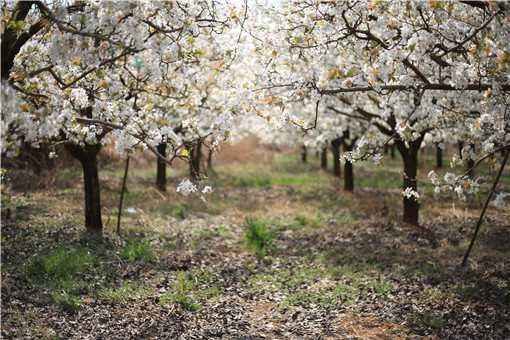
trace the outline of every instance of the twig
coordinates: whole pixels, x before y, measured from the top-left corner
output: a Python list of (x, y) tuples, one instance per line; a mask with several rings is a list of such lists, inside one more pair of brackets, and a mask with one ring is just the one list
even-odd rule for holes
[(122, 210), (124, 195), (126, 187), (126, 183), (127, 179), (129, 166), (130, 156), (128, 155), (126, 159), (123, 180), (120, 195), (118, 211), (117, 225), (117, 229), (116, 230), (118, 235), (120, 236), (120, 226), (121, 222)]
[(475, 241), (483, 220), (483, 218), (488, 207), (488, 205), (492, 197), (500, 178), (506, 164), (508, 160), (510, 152), (510, 147), (508, 147), (502, 163), (494, 182), (492, 186), (491, 190), (488, 195), (483, 208), (476, 226), (472, 239), (468, 248), (465, 254), (462, 262), (462, 266), (465, 267), (469, 256)]

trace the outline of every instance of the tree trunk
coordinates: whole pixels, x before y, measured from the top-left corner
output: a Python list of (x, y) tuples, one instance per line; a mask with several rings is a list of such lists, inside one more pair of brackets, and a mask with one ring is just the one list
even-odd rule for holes
[(101, 148), (101, 145), (92, 145), (80, 146), (72, 144), (68, 144), (67, 147), (73, 157), (79, 160), (82, 166), (83, 170), (85, 201), (85, 226), (88, 233), (95, 235), (102, 236), (102, 228), (103, 230), (101, 214), (100, 187), (98, 174), (97, 155)]
[(436, 144), (436, 168), (438, 168), (438, 169), (443, 167), (443, 151), (439, 146), (439, 144)]
[(301, 159), (303, 163), (307, 163), (307, 149), (305, 145), (302, 146)]
[(332, 141), (333, 165), (333, 172), (334, 176), (339, 177), (341, 177), (341, 169), (340, 154), (340, 150), (341, 140), (342, 139), (338, 138)]
[(207, 155), (207, 171), (212, 171), (213, 167), (212, 169), (213, 152), (214, 153), (212, 148), (209, 148), (209, 153)]
[(193, 182), (197, 181), (200, 177), (200, 166), (202, 155), (202, 151), (201, 149), (202, 145), (202, 141), (198, 141), (196, 144), (191, 146), (190, 159), (190, 176)]
[[(166, 190), (167, 179), (166, 176), (166, 162), (158, 157), (157, 158), (157, 169), (156, 182), (156, 186), (159, 191), (165, 192)], [(161, 143), (157, 145), (157, 150), (162, 156), (166, 157), (166, 143)]]
[(323, 170), (327, 170), (327, 147), (324, 147), (321, 152), (321, 167)]
[[(420, 138), (410, 143), (408, 149), (402, 140), (397, 142), (397, 147), (403, 159), (404, 167), (403, 190), (410, 188), (417, 193), (417, 180), (416, 180), (418, 165), (418, 152), (422, 139)], [(413, 197), (403, 197), (403, 218), (404, 222), (417, 226), (419, 225), (419, 201)]]
[(458, 142), (458, 149), (459, 159), (463, 160), (461, 159), (463, 159), (462, 151), (464, 146), (464, 142)]
[[(353, 192), (354, 188), (353, 163), (348, 160), (345, 160), (344, 165), (344, 190), (349, 192)], [(344, 149), (345, 152), (349, 152), (353, 150), (354, 142), (349, 143), (344, 141), (343, 145)], [(347, 133), (347, 138), (349, 138)]]
[(391, 145), (390, 150), (390, 155), (391, 159), (395, 159), (395, 145)]

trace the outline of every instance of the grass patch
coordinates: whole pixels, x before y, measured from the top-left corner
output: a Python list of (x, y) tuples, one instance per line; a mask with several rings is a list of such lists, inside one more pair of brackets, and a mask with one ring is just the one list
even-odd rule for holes
[(271, 187), (272, 183), (272, 178), (268, 176), (264, 176), (254, 175), (253, 176), (249, 176), (235, 177), (232, 182), (232, 186), (234, 187), (243, 188), (254, 187), (263, 188), (267, 188)]
[(334, 221), (335, 219), (337, 223), (342, 224), (352, 224), (358, 221), (358, 218), (348, 210), (342, 210), (340, 211), (334, 215)]
[(259, 257), (263, 257), (267, 255), (273, 247), (273, 243), (274, 233), (270, 229), (266, 221), (247, 218), (245, 224), (244, 241), (246, 248), (250, 251), (254, 253)]
[(188, 311), (196, 311), (202, 308), (204, 302), (214, 298), (221, 294), (221, 289), (217, 286), (212, 273), (203, 271), (199, 273), (196, 273), (180, 271), (178, 272), (174, 283), (166, 293), (160, 296), (160, 300), (159, 301), (161, 305), (178, 304)]
[(61, 247), (46, 255), (37, 255), (31, 258), (26, 268), (27, 272), (30, 276), (36, 276), (43, 277), (50, 280), (67, 280), (77, 274), (82, 272), (86, 269), (93, 265), (96, 259), (86, 248), (72, 249), (68, 249)]
[(340, 283), (330, 288), (320, 289), (317, 291), (301, 289), (288, 295), (282, 302), (282, 306), (295, 306), (299, 305), (305, 307), (311, 305), (316, 305), (324, 307), (337, 305), (340, 304), (351, 304), (353, 301), (357, 290), (348, 284)]
[(138, 237), (132, 237), (127, 239), (125, 246), (121, 250), (120, 254), (121, 258), (129, 262), (135, 262), (139, 261), (146, 262), (152, 262), (156, 260), (156, 257), (154, 253), (148, 240), (143, 239)]
[(383, 297), (390, 293), (393, 288), (393, 284), (383, 275), (375, 275), (371, 272), (363, 272), (351, 266), (329, 267), (323, 267), (317, 266), (294, 270), (287, 269), (274, 272), (257, 274), (250, 278), (249, 283), (250, 289), (256, 293), (261, 292), (283, 293), (286, 296), (281, 303), (281, 307), (298, 305), (306, 307), (312, 304), (323, 306), (330, 306), (342, 304), (349, 304), (356, 300), (357, 297), (367, 291), (373, 291), (377, 296)]
[(144, 298), (149, 296), (154, 292), (151, 288), (142, 284), (138, 284), (125, 282), (119, 287), (113, 288), (104, 288), (98, 292), (98, 296), (101, 300), (112, 303), (126, 303), (130, 300), (134, 300)]
[(78, 311), (81, 306), (81, 299), (73, 294), (65, 291), (57, 292), (52, 294), (52, 300), (55, 305), (62, 311), (70, 313), (74, 313)]
[(367, 188), (382, 189), (398, 189), (402, 187), (402, 179), (390, 178), (390, 176), (385, 177), (379, 176), (372, 177), (355, 177), (354, 182), (355, 180), (355, 187)]

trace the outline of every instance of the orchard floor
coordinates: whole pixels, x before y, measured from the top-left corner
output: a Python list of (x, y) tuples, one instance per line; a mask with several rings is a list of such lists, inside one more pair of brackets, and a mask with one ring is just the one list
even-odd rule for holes
[[(51, 190), (22, 190), (13, 188), (8, 203), (4, 192), (2, 205), (10, 207), (10, 219), (3, 219), (1, 242), (2, 250), (2, 338), (57, 339), (394, 339), (404, 338), (510, 339), (510, 211), (491, 208), (467, 268), (458, 267), (485, 196), (465, 202), (431, 195), (432, 188), (423, 182), (421, 229), (400, 224), (401, 205), (399, 160), (386, 160), (379, 168), (369, 164), (355, 165), (356, 187), (354, 194), (343, 193), (340, 180), (319, 169), (316, 155), (309, 155), (309, 164), (302, 164), (297, 153), (272, 151), (249, 142), (221, 151), (209, 180), (215, 189), (205, 203), (196, 198), (185, 198), (175, 194), (175, 187), (186, 171), (184, 167), (169, 171), (168, 192), (163, 194), (153, 189), (154, 165), (142, 159), (136, 160), (130, 174), (120, 237), (115, 235), (116, 209), (123, 164), (107, 166), (100, 171), (105, 237), (101, 242), (88, 239), (83, 235), (82, 186), (78, 167), (60, 170)], [(257, 256), (247, 248), (245, 240), (246, 225), (251, 221), (268, 229), (272, 241), (264, 256)], [(433, 164), (431, 155), (425, 155), (420, 171), (423, 180)], [(502, 185), (510, 192), (510, 176), (507, 170)]]

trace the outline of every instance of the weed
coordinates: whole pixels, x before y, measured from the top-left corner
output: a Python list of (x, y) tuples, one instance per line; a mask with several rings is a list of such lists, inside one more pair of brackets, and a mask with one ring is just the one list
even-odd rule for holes
[(186, 218), (189, 214), (190, 209), (185, 205), (180, 205), (173, 208), (171, 215), (182, 220)]
[(263, 257), (267, 255), (273, 246), (273, 240), (274, 236), (270, 229), (265, 221), (248, 218), (247, 220), (246, 218), (244, 239), (247, 249), (255, 253), (259, 257)]
[(132, 237), (127, 240), (125, 245), (122, 249), (120, 253), (121, 258), (129, 262), (143, 261), (144, 262), (151, 262), (156, 259), (155, 255), (151, 248), (149, 241), (147, 240), (136, 237)]
[(196, 301), (192, 295), (193, 285), (194, 287), (193, 281), (189, 279), (186, 272), (180, 271), (182, 272), (178, 272), (174, 286), (171, 292), (167, 292), (160, 297), (160, 304), (164, 305), (171, 304), (180, 304), (184, 308), (189, 311), (196, 311), (200, 309), (201, 305)]
[(221, 290), (217, 283), (217, 277), (211, 272), (204, 270), (200, 270), (197, 272), (186, 272), (182, 271), (178, 272), (174, 283), (169, 291), (160, 297), (160, 305), (175, 304), (179, 304), (188, 311), (196, 311), (202, 308), (202, 302), (215, 298), (221, 294)]
[(31, 258), (26, 268), (29, 275), (34, 276), (44, 275), (51, 280), (65, 280), (69, 279), (76, 274), (81, 272), (92, 265), (95, 261), (95, 257), (87, 250), (83, 248), (77, 249), (72, 249), (58, 248), (47, 255), (38, 255)]
[(294, 220), (298, 225), (303, 226), (307, 225), (309, 221), (308, 220), (306, 217), (298, 215), (299, 216), (295, 216)]
[(152, 293), (152, 289), (144, 285), (138, 284), (128, 283), (124, 282), (120, 287), (116, 288), (105, 288), (98, 292), (98, 297), (103, 300), (112, 303), (125, 303), (132, 299), (138, 299), (143, 298), (148, 296)]
[(63, 311), (70, 313), (74, 313), (80, 308), (81, 304), (81, 300), (76, 296), (65, 291), (57, 292), (52, 294), (52, 299), (56, 306)]

